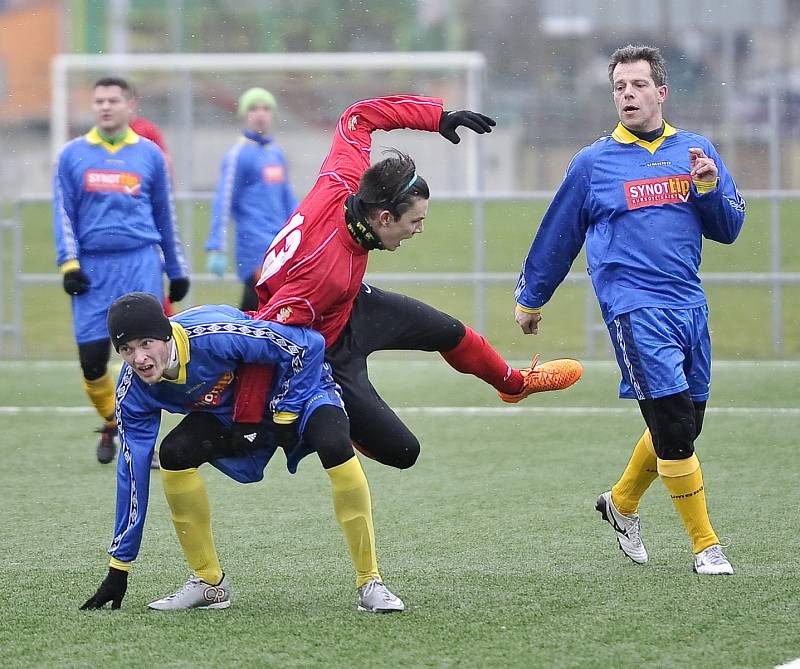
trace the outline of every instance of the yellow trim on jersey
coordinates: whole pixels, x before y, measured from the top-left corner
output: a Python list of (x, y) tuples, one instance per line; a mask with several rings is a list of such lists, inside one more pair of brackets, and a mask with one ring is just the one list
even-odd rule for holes
[(648, 142), (637, 137), (620, 122), (612, 133), (612, 138), (616, 141), (622, 144), (637, 144), (647, 150), (652, 154), (659, 148), (666, 138), (677, 133), (677, 129), (673, 127), (664, 120), (664, 131), (662, 135), (652, 142)]
[(177, 384), (185, 384), (187, 376), (187, 366), (190, 360), (190, 350), (187, 333), (179, 323), (171, 322), (173, 337), (177, 347), (179, 363), (179, 371), (178, 376), (175, 380), (167, 379), (162, 379)]
[(85, 136), (86, 141), (91, 144), (100, 145), (111, 153), (116, 153), (126, 145), (138, 143), (139, 137), (131, 128), (127, 128), (125, 135), (120, 141), (114, 144), (105, 141), (101, 136), (96, 127), (93, 127)]
[(112, 556), (109, 563), (109, 567), (122, 571), (129, 572), (133, 562), (125, 562), (117, 559)]
[(692, 181), (697, 191), (700, 195), (708, 193), (714, 191), (718, 186), (719, 177), (718, 177), (712, 182), (701, 181), (694, 178)]
[(529, 308), (524, 306), (517, 303), (516, 306), (519, 310), (529, 314), (539, 314), (542, 312), (542, 308)]
[(71, 271), (80, 269), (80, 264), (77, 259), (73, 259), (65, 262), (59, 265), (59, 269), (62, 274), (66, 274), (66, 273)]
[(283, 411), (285, 412), (276, 412), (273, 416), (273, 422), (277, 424), (284, 425), (291, 424), (295, 422), (298, 418), (298, 414), (293, 413)]

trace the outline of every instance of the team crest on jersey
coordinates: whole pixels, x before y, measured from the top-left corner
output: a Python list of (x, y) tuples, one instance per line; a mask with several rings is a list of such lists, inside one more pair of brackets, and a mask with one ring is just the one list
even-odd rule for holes
[(359, 115), (355, 114), (349, 118), (347, 123), (348, 129), (351, 133), (355, 130), (358, 123), (358, 116)]
[(139, 174), (124, 171), (89, 169), (84, 174), (84, 187), (86, 191), (95, 192), (117, 192), (137, 196), (141, 193), (141, 178)]
[(675, 175), (624, 182), (625, 195), (629, 210), (648, 206), (684, 203), (688, 201), (692, 177), (688, 174)]
[(276, 317), (277, 322), (284, 323), (291, 317), (292, 313), (292, 308), (288, 306), (282, 308), (278, 313)]
[(213, 406), (219, 406), (223, 392), (230, 386), (234, 379), (234, 374), (230, 371), (226, 371), (218, 380), (212, 388), (190, 404), (190, 408), (197, 408)]
[(282, 165), (268, 165), (263, 168), (262, 172), (263, 178), (266, 183), (283, 183), (285, 180), (285, 171)]

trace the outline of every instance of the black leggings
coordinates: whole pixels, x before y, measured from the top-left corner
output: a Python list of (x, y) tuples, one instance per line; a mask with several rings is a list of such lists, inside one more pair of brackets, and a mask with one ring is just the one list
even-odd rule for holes
[(657, 456), (662, 459), (669, 460), (686, 459), (694, 453), (694, 442), (702, 430), (706, 402), (693, 402), (688, 391), (683, 392), (656, 399), (639, 400), (639, 404), (641, 412), (650, 431)]
[[(198, 467), (202, 464), (218, 458), (242, 455), (247, 451), (234, 449), (230, 431), (214, 414), (199, 412), (189, 414), (171, 431), (162, 440), (159, 450), (160, 463), (163, 469), (175, 471)], [(354, 455), (349, 435), (347, 415), (338, 407), (323, 405), (309, 417), (303, 435), (304, 442), (316, 450), (325, 470), (343, 463)]]
[(334, 379), (341, 388), (346, 410), (350, 420), (350, 434), (356, 447), (370, 457), (384, 464), (402, 469), (409, 468), (415, 463), (420, 452), (420, 444), (415, 436), (380, 396), (369, 380), (366, 359), (373, 352), (383, 350), (413, 350), (446, 352), (455, 348), (465, 335), (465, 327), (460, 321), (413, 298), (369, 286), (362, 285), (347, 326), (337, 340), (326, 352), (326, 359), (332, 367)]
[(84, 378), (91, 381), (101, 378), (107, 372), (107, 365), (110, 358), (111, 343), (109, 339), (96, 341), (78, 345), (79, 360)]

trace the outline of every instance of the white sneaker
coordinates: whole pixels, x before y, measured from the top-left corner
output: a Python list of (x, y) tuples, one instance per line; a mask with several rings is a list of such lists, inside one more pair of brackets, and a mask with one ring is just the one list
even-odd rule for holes
[(382, 582), (377, 579), (373, 579), (358, 589), (357, 606), (357, 611), (376, 613), (385, 613), (402, 612), (405, 608), (403, 601), (388, 590), (388, 589)]
[(224, 575), (219, 585), (214, 586), (195, 576), (190, 577), (180, 590), (172, 594), (148, 604), (148, 608), (156, 610), (220, 609), (227, 608), (231, 605), (231, 589), (228, 577)]
[(734, 574), (734, 570), (727, 557), (723, 554), (720, 544), (713, 544), (699, 553), (694, 555), (694, 560), (693, 571), (700, 575), (730, 575)]
[(638, 564), (645, 564), (648, 560), (648, 554), (640, 536), (640, 518), (638, 514), (627, 515), (620, 513), (613, 503), (610, 490), (601, 494), (597, 499), (595, 508), (602, 516), (615, 530), (620, 549), (634, 562)]

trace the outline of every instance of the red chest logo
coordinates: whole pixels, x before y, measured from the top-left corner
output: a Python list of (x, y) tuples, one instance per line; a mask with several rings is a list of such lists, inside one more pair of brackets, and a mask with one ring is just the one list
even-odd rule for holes
[(267, 183), (283, 183), (285, 180), (285, 172), (283, 166), (279, 165), (269, 165), (264, 167), (262, 172), (264, 181)]
[(675, 175), (624, 182), (624, 188), (628, 209), (635, 209), (648, 206), (684, 203), (688, 201), (692, 177), (688, 174)]
[(89, 169), (84, 174), (84, 187), (86, 191), (93, 192), (117, 192), (137, 196), (141, 193), (141, 179), (140, 175), (135, 173), (112, 170), (105, 170)]

